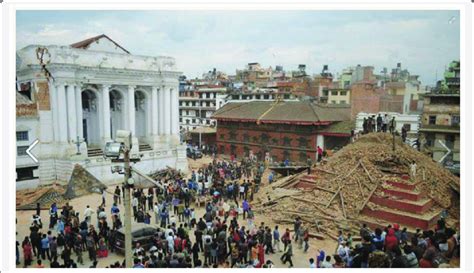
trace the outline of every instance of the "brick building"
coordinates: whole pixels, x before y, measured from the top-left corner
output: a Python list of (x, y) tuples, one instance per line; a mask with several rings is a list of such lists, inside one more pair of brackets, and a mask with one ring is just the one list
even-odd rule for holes
[(228, 155), (234, 154), (238, 157), (247, 156), (251, 151), (262, 160), (267, 152), (276, 161), (282, 161), (286, 159), (293, 161), (306, 162), (308, 157), (315, 161), (316, 149), (318, 145), (327, 150), (341, 147), (349, 142), (352, 125), (350, 121), (350, 108), (346, 106), (317, 105), (306, 101), (254, 101), (242, 103), (229, 103), (214, 113), (213, 118), (217, 120), (217, 146), (219, 154)]

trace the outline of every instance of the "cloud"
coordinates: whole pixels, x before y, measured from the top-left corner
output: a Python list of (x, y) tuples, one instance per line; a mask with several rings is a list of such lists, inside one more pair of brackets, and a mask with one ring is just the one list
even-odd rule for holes
[(195, 77), (215, 67), (229, 74), (234, 74), (236, 69), (241, 69), (249, 62), (260, 62), (264, 67), (282, 65), (288, 70), (296, 69), (298, 64), (305, 63), (310, 73), (320, 73), (323, 64), (328, 64), (333, 73), (339, 72), (345, 67), (359, 64), (375, 66), (375, 71), (379, 71), (384, 67), (391, 68), (400, 62), (413, 73), (421, 75), (421, 79), (428, 84), (434, 84), (436, 69), (440, 75), (445, 66), (453, 59), (459, 59), (459, 20), (449, 23), (450, 18), (459, 16), (458, 11), (363, 11), (359, 12), (303, 11), (169, 11), (129, 12), (125, 11), (77, 12), (59, 12), (49, 13), (38, 11), (22, 11), (17, 18), (17, 48), (32, 44), (54, 44), (67, 45), (102, 33), (106, 34), (134, 54), (145, 55), (167, 55), (175, 57), (179, 68), (190, 77)]

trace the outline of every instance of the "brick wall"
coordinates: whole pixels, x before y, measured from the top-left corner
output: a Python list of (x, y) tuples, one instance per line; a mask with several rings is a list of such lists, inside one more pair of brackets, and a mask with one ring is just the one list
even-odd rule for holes
[(351, 110), (351, 119), (354, 120), (359, 112), (376, 113), (380, 111), (380, 102), (381, 90), (376, 88), (375, 84), (369, 83), (360, 82), (352, 85), (350, 93), (351, 94), (350, 98)]
[[(238, 159), (246, 154), (246, 148), (253, 151), (255, 155), (259, 154), (261, 160), (268, 150), (275, 161), (282, 161), (286, 159), (286, 152), (288, 152), (289, 160), (294, 161), (301, 161), (303, 153), (305, 157), (310, 157), (315, 161), (316, 145), (316, 132), (298, 132), (298, 130), (290, 131), (283, 131), (276, 128), (265, 128), (256, 124), (252, 124), (246, 128), (238, 128), (232, 129), (228, 127), (217, 126), (216, 142), (218, 150), (218, 154), (230, 156), (233, 150)], [(302, 147), (299, 138), (305, 138), (307, 141), (307, 148)], [(261, 138), (262, 134), (268, 135), (268, 142), (262, 144)], [(288, 146), (284, 141), (285, 137), (291, 140)], [(231, 141), (230, 136), (232, 132), (235, 134), (235, 139)], [(245, 134), (248, 135), (248, 139), (243, 138)]]

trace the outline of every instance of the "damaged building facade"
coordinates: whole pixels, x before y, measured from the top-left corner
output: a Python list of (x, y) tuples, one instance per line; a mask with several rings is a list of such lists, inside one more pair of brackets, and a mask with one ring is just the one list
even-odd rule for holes
[[(133, 136), (131, 157), (140, 157), (141, 161), (135, 166), (145, 172), (151, 172), (168, 166), (183, 170), (187, 169), (185, 146), (180, 143), (179, 134), (178, 77), (182, 74), (177, 70), (174, 58), (161, 56), (157, 57), (133, 55), (104, 34), (67, 46), (48, 46), (30, 45), (17, 51), (17, 144), (17, 177), (28, 181), (28, 175), (22, 171), (23, 166), (18, 163), (28, 160), (21, 147), (38, 139), (39, 143), (32, 151), (39, 161), (30, 178), (38, 184), (45, 184), (68, 181), (75, 164), (80, 164), (101, 181), (111, 182), (124, 177), (120, 175), (111, 173), (112, 161), (103, 157), (103, 146), (114, 139), (117, 130), (130, 130)], [(23, 110), (26, 106), (36, 110), (27, 113)]]

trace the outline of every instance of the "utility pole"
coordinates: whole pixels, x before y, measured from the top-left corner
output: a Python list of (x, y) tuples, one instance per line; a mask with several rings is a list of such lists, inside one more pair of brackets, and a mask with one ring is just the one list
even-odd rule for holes
[(394, 153), (395, 151), (395, 129), (394, 127), (392, 132), (393, 138), (393, 146), (392, 149)]
[(125, 236), (125, 260), (126, 268), (132, 268), (133, 265), (132, 260), (132, 245), (131, 222), (131, 214), (130, 191), (130, 187), (128, 181), (131, 177), (130, 158), (129, 156), (130, 150), (128, 147), (124, 147), (124, 168), (125, 172), (124, 179), (124, 189), (125, 193), (124, 200), (125, 213), (124, 214), (125, 220), (124, 218)]
[(199, 131), (199, 149), (201, 149), (202, 145), (201, 147), (202, 137), (202, 121), (201, 104), (201, 98), (199, 95), (199, 128), (200, 126)]

